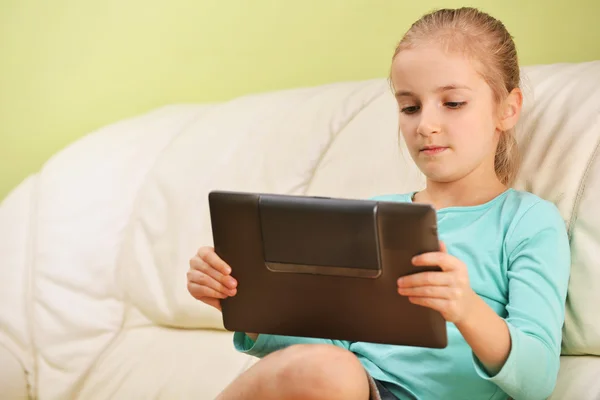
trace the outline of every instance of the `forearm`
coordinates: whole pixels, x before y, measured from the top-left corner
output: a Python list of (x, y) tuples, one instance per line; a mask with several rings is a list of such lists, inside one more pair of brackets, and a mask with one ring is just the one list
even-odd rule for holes
[(470, 346), (473, 352), (486, 369), (490, 375), (494, 375), (500, 371), (505, 363), (510, 353), (511, 347), (511, 339), (509, 330), (505, 321), (495, 313), (493, 309), (486, 304), (477, 294), (473, 293), (474, 297), (472, 310), (468, 317), (463, 321), (455, 324), (466, 341)]

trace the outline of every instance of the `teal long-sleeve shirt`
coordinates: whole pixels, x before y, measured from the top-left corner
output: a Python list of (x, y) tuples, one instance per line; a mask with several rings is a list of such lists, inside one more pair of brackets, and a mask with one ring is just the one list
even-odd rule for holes
[[(437, 349), (260, 334), (256, 343), (239, 331), (234, 334), (234, 345), (239, 351), (259, 357), (294, 344), (307, 343), (327, 343), (345, 348), (354, 353), (371, 376), (384, 382), (399, 399), (449, 399), (488, 400), (505, 399), (509, 396), (516, 400), (545, 399), (552, 393), (558, 374), (566, 295), (570, 270), (570, 250), (565, 224), (554, 205), (530, 193), (509, 189), (489, 202), (478, 206), (445, 208), (437, 211), (439, 238), (446, 243), (449, 252), (467, 264), (471, 288), (508, 324), (511, 340), (511, 349), (508, 358), (500, 371), (492, 377), (488, 374), (454, 324), (448, 322), (448, 347)], [(375, 200), (410, 202), (413, 193), (377, 196)]]

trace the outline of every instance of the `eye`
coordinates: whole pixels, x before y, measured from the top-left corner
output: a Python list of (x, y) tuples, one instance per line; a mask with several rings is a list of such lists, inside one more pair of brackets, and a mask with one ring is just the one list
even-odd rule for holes
[(409, 106), (401, 109), (401, 112), (405, 114), (413, 114), (419, 111), (420, 107), (418, 106)]
[(451, 109), (458, 109), (465, 105), (467, 103), (465, 102), (448, 102), (444, 103), (445, 106)]

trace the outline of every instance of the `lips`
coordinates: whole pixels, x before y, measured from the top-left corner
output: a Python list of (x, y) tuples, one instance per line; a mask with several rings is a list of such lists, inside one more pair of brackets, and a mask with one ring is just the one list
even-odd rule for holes
[(443, 152), (448, 149), (448, 147), (438, 146), (425, 146), (419, 151), (427, 155), (434, 155), (439, 154)]

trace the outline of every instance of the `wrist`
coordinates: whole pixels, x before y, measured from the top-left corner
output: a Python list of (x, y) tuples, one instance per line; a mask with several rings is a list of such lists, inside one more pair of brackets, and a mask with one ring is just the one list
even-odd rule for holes
[(477, 318), (478, 312), (481, 309), (482, 303), (485, 304), (481, 298), (470, 288), (467, 296), (466, 303), (466, 310), (461, 319), (455, 322), (455, 326), (462, 332), (463, 329), (469, 329), (475, 327), (477, 322), (481, 318)]
[(471, 348), (474, 354), (480, 362), (488, 374), (493, 375), (500, 371), (507, 359), (511, 349), (511, 341), (509, 329), (504, 319), (499, 316), (481, 297), (474, 293), (474, 298), (468, 302), (472, 305), (469, 310), (460, 321), (456, 322), (455, 325)]

